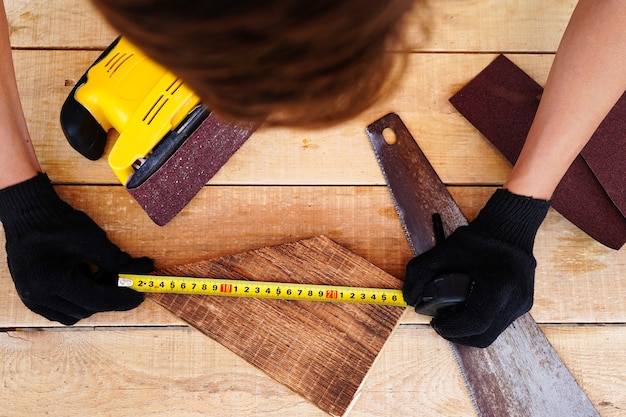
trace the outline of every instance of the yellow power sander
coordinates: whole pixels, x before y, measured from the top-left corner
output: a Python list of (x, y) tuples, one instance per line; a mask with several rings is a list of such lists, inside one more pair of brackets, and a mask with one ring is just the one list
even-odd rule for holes
[(150, 59), (126, 39), (121, 37), (113, 42), (89, 68), (76, 84), (61, 109), (61, 126), (70, 145), (87, 159), (96, 160), (102, 157), (110, 130), (120, 133), (108, 156), (108, 163), (120, 181), (157, 225), (165, 225), (181, 211), (251, 135), (258, 126), (256, 122), (228, 123), (218, 119), (201, 101), (199, 97), (178, 77)]

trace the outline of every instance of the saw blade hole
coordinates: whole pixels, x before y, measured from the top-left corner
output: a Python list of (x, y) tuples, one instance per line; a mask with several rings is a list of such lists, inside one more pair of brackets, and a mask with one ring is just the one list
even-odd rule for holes
[(397, 138), (394, 130), (393, 129), (388, 127), (389, 128), (385, 128), (382, 132), (382, 135), (385, 141), (388, 145), (395, 145), (397, 141)]

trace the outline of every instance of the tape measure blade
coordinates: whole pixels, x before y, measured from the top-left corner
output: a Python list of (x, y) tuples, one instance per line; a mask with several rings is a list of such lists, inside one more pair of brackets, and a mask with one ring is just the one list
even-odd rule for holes
[(265, 281), (253, 281), (212, 278), (178, 277), (128, 274), (119, 274), (118, 286), (133, 289), (140, 292), (185, 294), (286, 300), (291, 301), (344, 302), (351, 303), (406, 307), (407, 305), (403, 298), (401, 290), (323, 285), (296, 283), (284, 283)]

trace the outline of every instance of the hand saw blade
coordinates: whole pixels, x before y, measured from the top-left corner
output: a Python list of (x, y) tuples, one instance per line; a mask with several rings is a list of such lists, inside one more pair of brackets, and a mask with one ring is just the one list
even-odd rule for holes
[[(519, 416), (534, 417), (557, 416), (600, 416), (597, 411), (531, 316), (526, 314), (513, 323), (491, 346), (481, 349), (450, 343), (479, 416), (484, 417)], [(433, 247), (435, 243), (431, 216), (436, 212), (441, 215), (446, 235), (467, 222), (457, 205), (398, 115), (392, 112), (367, 127), (367, 132), (412, 248), (416, 255)], [(390, 130), (389, 135), (382, 135), (386, 128)]]

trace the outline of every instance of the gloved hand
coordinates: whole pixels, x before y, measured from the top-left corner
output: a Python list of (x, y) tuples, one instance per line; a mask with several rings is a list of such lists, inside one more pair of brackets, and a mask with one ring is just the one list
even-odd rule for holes
[(550, 206), (550, 202), (516, 195), (499, 188), (474, 220), (467, 226), (460, 227), (441, 243), (408, 263), (403, 293), (408, 305), (415, 305), (421, 298), (425, 284), (440, 275), (448, 273), (467, 273), (474, 282), (465, 306), (459, 311), (446, 316), (434, 318), (430, 323), (439, 335), (455, 343), (477, 347), (488, 347), (514, 320), (530, 310), (533, 305), (535, 260), (532, 252), (536, 233)]
[(20, 298), (29, 309), (49, 319), (70, 325), (97, 312), (113, 310), (127, 310), (138, 306), (143, 300), (142, 294), (126, 288), (117, 288), (116, 281), (118, 272), (137, 273), (146, 273), (154, 270), (153, 261), (148, 258), (132, 258), (108, 240), (104, 231), (83, 212), (76, 210), (59, 198), (45, 174), (40, 174), (34, 178), (7, 188), (0, 190), (0, 217), (5, 231), (8, 266)]

